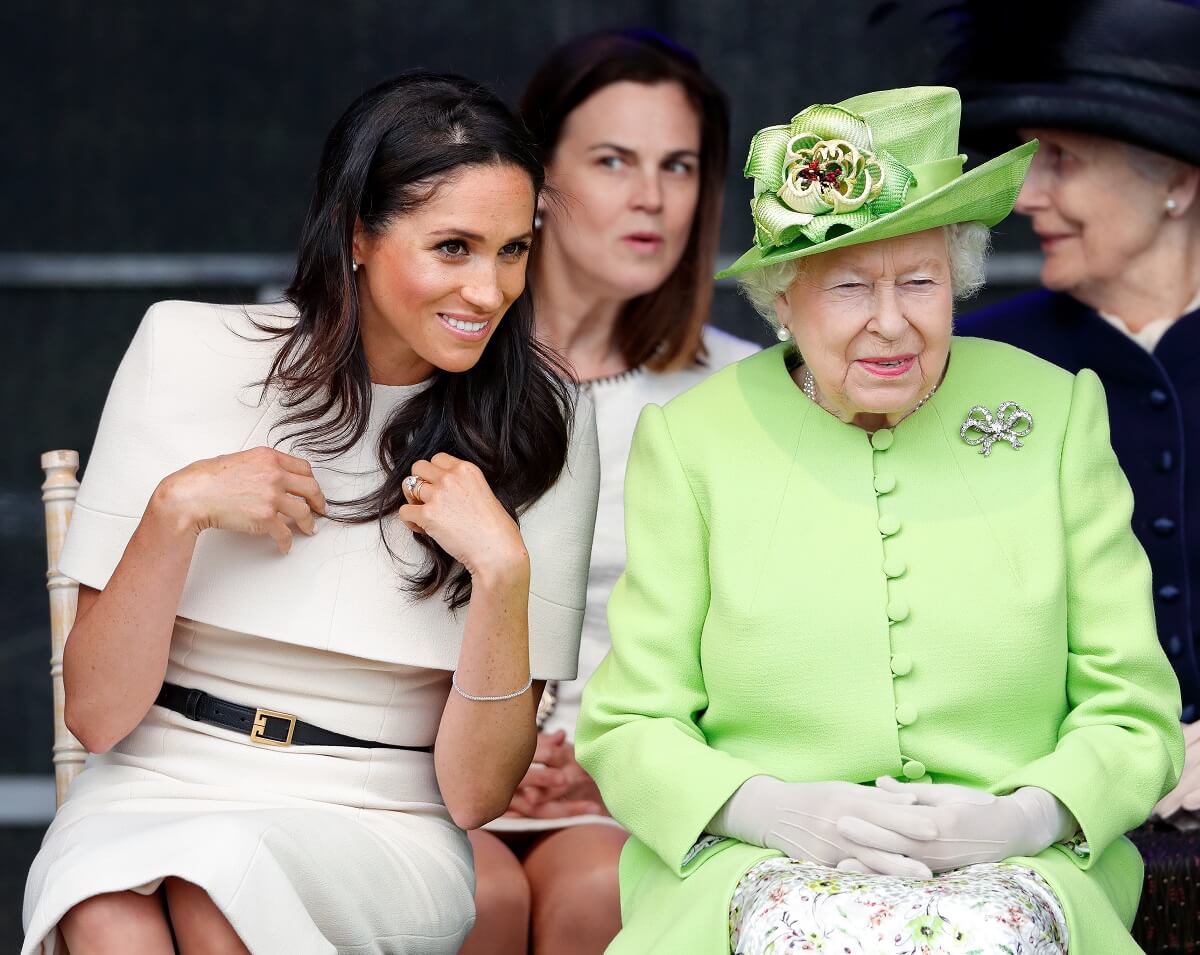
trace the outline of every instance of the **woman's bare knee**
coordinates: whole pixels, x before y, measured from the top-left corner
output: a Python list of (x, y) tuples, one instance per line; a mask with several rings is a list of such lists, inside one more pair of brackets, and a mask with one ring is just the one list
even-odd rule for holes
[(121, 955), (133, 951), (150, 955), (172, 955), (174, 950), (170, 931), (159, 895), (143, 895), (130, 891), (96, 895), (77, 904), (64, 915), (59, 924), (59, 929), (71, 955)]
[(182, 955), (251, 955), (228, 920), (201, 886), (172, 876), (164, 882), (172, 927)]
[(628, 834), (615, 827), (600, 825), (585, 825), (561, 830), (543, 841), (530, 852), (524, 862), (533, 895), (532, 918), (533, 950), (536, 955), (586, 955), (603, 952), (620, 927), (619, 891), (617, 873), (618, 856)]
[(476, 884), (475, 898), (476, 912), (475, 926), (460, 951), (460, 955), (525, 955), (527, 950), (531, 902), (530, 889), (522, 866), (508, 846), (495, 835), (483, 830), (476, 830), (469, 833), (475, 856)]

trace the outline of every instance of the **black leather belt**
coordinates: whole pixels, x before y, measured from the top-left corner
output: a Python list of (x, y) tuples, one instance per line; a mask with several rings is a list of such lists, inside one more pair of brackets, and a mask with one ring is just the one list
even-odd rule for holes
[(344, 746), (370, 748), (386, 748), (431, 753), (432, 747), (406, 746), (356, 738), (327, 730), (298, 720), (294, 715), (266, 709), (248, 707), (211, 696), (203, 691), (164, 682), (154, 704), (179, 713), (190, 719), (248, 734), (253, 742), (270, 746)]

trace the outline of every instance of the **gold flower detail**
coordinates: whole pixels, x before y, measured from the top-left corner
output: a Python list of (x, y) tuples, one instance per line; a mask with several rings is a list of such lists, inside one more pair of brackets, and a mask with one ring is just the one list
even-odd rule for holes
[(777, 194), (782, 202), (794, 212), (810, 215), (837, 214), (855, 211), (878, 196), (884, 184), (883, 168), (872, 152), (862, 149), (843, 139), (822, 139), (812, 133), (804, 133), (795, 136), (788, 142), (784, 168), (784, 182)]

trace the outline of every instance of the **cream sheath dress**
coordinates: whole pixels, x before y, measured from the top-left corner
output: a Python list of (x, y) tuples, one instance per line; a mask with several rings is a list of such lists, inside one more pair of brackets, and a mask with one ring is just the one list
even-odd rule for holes
[[(170, 875), (204, 887), (254, 955), (326, 953), (454, 953), (473, 923), (473, 872), (469, 843), (443, 806), (430, 753), (351, 747), (272, 747), (153, 705), (140, 724), (108, 753), (90, 756), (49, 829), (29, 873), (24, 904), (25, 955), (62, 953), (57, 923), (74, 904), (98, 894), (124, 890), (151, 893)], [(432, 746), (458, 656), (466, 611), (453, 615), (439, 597), (419, 601), (407, 594), (377, 524), (348, 525), (320, 518), (315, 537), (297, 534), (290, 554), (280, 557), (270, 539), (220, 531), (202, 533), (183, 591), (165, 680), (246, 705), (280, 711), (334, 732), (406, 746)], [(287, 306), (224, 306), (165, 301), (150, 309), (113, 381), (60, 564), (66, 575), (99, 590), (106, 585), (160, 479), (196, 460), (279, 442), (279, 393), (259, 387), (280, 342), (263, 339), (251, 320), (278, 326), (295, 320)], [(531, 559), (530, 659), (537, 680), (575, 677), (598, 487), (595, 417), (585, 397), (578, 406), (567, 465), (555, 487), (521, 515), (521, 531)], [(381, 432), (394, 409), (424, 386), (373, 386), (370, 429), (358, 445), (335, 460), (314, 461), (314, 473), (328, 499), (348, 499), (378, 486), (383, 477), (376, 453)], [(399, 557), (419, 561), (423, 553), (402, 524), (392, 520), (382, 529)]]

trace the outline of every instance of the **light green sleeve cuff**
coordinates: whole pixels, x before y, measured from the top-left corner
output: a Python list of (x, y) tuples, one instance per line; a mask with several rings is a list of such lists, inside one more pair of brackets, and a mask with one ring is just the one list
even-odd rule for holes
[(1074, 815), (1091, 850), (1090, 854), (1070, 853), (1086, 869), (1115, 839), (1144, 822), (1157, 802), (1179, 780), (1184, 750), (1180, 723), (1180, 694), (1177, 679), (1158, 642), (1152, 603), (1150, 566), (1131, 528), (1133, 496), (1110, 445), (1107, 409), (1102, 386), (1094, 373), (1085, 369), (1076, 377), (1060, 466), (1060, 492), (1066, 542), (1068, 651), (1066, 694), (1069, 710), (1061, 726), (1056, 750), (1009, 774), (992, 788), (1002, 794), (1027, 785), (1049, 790)]
[(672, 440), (664, 410), (652, 404), (642, 411), (627, 468), (625, 490), (627, 565), (607, 607), (613, 647), (585, 689), (576, 736), (576, 758), (597, 783), (612, 815), (680, 877), (692, 872), (711, 852), (688, 856), (710, 820), (741, 783), (762, 770), (747, 762), (710, 747), (696, 721), (708, 703), (698, 652), (709, 599), (706, 524)]

